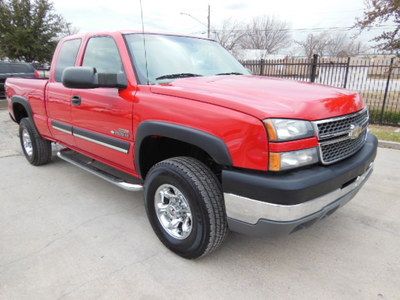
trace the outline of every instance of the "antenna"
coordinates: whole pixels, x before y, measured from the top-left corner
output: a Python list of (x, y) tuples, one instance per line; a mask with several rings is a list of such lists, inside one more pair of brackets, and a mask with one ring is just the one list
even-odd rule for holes
[(146, 42), (144, 30), (144, 26), (143, 9), (142, 2), (143, 1), (139, 0), (140, 4), (141, 15), (142, 33), (143, 39), (144, 53), (145, 59), (146, 75), (147, 83), (149, 86), (149, 76), (147, 60)]

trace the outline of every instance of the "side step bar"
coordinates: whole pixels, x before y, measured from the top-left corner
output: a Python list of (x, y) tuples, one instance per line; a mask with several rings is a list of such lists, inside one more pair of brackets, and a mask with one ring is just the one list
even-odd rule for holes
[(84, 170), (105, 180), (125, 190), (130, 191), (139, 191), (143, 190), (143, 185), (141, 184), (130, 183), (99, 168), (90, 163), (94, 160), (87, 161), (89, 162), (82, 161), (74, 157), (74, 152), (68, 149), (64, 149), (57, 152), (57, 156), (61, 159), (74, 165)]

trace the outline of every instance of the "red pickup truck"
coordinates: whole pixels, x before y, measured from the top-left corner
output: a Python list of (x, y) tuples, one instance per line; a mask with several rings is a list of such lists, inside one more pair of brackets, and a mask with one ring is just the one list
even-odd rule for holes
[(69, 36), (60, 41), (53, 58), (49, 80), (9, 78), (6, 82), (6, 94), (11, 118), (19, 124), (22, 149), (28, 161), (35, 167), (50, 162), (52, 153), (51, 142), (64, 146), (57, 154), (62, 159), (82, 168), (122, 188), (132, 191), (144, 190), (145, 204), (149, 220), (157, 236), (169, 249), (186, 258), (196, 258), (215, 250), (223, 241), (229, 229), (237, 232), (260, 235), (291, 233), (308, 226), (330, 214), (354, 197), (371, 173), (377, 149), (377, 140), (367, 129), (369, 117), (367, 107), (358, 93), (314, 84), (254, 76), (215, 41), (196, 37), (122, 31)]

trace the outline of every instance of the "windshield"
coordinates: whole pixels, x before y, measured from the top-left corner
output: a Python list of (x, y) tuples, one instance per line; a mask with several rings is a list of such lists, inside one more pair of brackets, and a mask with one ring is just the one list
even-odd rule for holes
[[(249, 74), (248, 70), (243, 67), (232, 55), (216, 42), (204, 39), (178, 36), (147, 34), (127, 34), (126, 39), (129, 50), (133, 58), (139, 80), (142, 84), (146, 83), (155, 84), (168, 82), (179, 78), (199, 76), (207, 76), (227, 74), (237, 75), (242, 74)], [(143, 37), (145, 38), (147, 62), (147, 67), (148, 71), (146, 71), (146, 63)]]

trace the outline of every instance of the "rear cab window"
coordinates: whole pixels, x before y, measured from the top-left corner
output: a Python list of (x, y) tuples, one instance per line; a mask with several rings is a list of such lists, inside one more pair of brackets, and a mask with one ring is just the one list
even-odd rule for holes
[(55, 69), (55, 81), (60, 83), (62, 79), (62, 75), (65, 68), (75, 66), (75, 62), (79, 51), (82, 40), (80, 39), (74, 39), (72, 40), (68, 40), (64, 42), (63, 43), (61, 47)]

